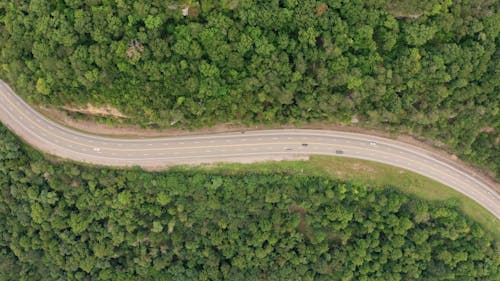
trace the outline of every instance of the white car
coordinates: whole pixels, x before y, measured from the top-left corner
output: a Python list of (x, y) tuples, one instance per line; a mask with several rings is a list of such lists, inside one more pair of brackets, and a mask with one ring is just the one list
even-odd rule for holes
[(376, 146), (377, 145), (376, 142), (370, 142), (369, 144), (372, 146)]

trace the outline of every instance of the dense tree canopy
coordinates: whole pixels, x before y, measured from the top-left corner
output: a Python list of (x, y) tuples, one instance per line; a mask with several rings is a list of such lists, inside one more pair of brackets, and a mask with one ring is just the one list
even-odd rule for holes
[(259, 174), (226, 175), (200, 172), (174, 171), (159, 173), (147, 173), (140, 170), (119, 170), (90, 168), (72, 164), (51, 164), (39, 154), (22, 146), (4, 127), (0, 126), (0, 258), (0, 280), (326, 280), (498, 280), (500, 264), (496, 243), (490, 240), (481, 227), (450, 206), (418, 200), (390, 189), (375, 191), (359, 184), (340, 182), (320, 177)]
[[(500, 77), (498, 39), (500, 20), (497, 1), (471, 0), (464, 1), (436, 0), (415, 1), (405, 0), (326, 0), (322, 1), (274, 0), (135, 1), (75, 0), (21, 0), (0, 2), (0, 74), (30, 101), (54, 104), (109, 103), (124, 111), (133, 123), (188, 127), (208, 125), (235, 120), (243, 122), (283, 122), (332, 120), (348, 122), (354, 114), (367, 123), (433, 136), (449, 145), (464, 157), (498, 172), (500, 168), (499, 131)], [(186, 2), (189, 6), (188, 16), (184, 17), (181, 11)]]

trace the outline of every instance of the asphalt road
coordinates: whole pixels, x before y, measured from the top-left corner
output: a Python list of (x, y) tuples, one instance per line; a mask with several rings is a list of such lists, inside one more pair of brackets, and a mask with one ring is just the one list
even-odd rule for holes
[(455, 189), (471, 198), (486, 208), (498, 218), (500, 218), (500, 197), (495, 188), (469, 172), (457, 168), (430, 152), (403, 142), (368, 135), (324, 130), (272, 130), (252, 131), (244, 133), (233, 133), (163, 138), (133, 139), (110, 138), (83, 133), (67, 128), (48, 119), (33, 109), (13, 92), (7, 84), (0, 80), (0, 120), (20, 137), (33, 146), (48, 153), (64, 158), (95, 164), (117, 166), (136, 166), (149, 167), (170, 166), (180, 164), (188, 164), (222, 162), (244, 162), (265, 160), (290, 159), (316, 154), (333, 155), (377, 161), (406, 169), (434, 179)]

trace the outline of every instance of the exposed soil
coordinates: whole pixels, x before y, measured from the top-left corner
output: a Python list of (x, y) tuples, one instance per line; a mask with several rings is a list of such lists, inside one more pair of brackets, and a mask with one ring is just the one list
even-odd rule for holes
[(485, 127), (484, 127), (480, 129), (478, 133), (482, 133), (483, 132), (487, 133), (491, 133), (495, 131), (495, 129), (493, 127), (489, 126)]
[(394, 17), (398, 19), (402, 19), (407, 18), (412, 19), (416, 19), (420, 18), (423, 14), (421, 13), (419, 14), (394, 14)]
[(118, 118), (127, 118), (127, 116), (122, 113), (117, 109), (108, 105), (99, 107), (97, 107), (89, 103), (85, 106), (75, 107), (65, 106), (61, 107), (65, 110), (72, 112), (76, 112), (88, 115), (95, 116), (100, 116)]

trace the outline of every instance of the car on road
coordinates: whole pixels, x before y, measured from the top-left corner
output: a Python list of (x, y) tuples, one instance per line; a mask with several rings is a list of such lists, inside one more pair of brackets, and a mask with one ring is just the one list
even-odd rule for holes
[(375, 142), (370, 142), (369, 144), (372, 146), (376, 146), (378, 144)]
[(344, 151), (342, 150), (336, 150), (336, 154), (340, 154), (338, 155), (344, 154)]

